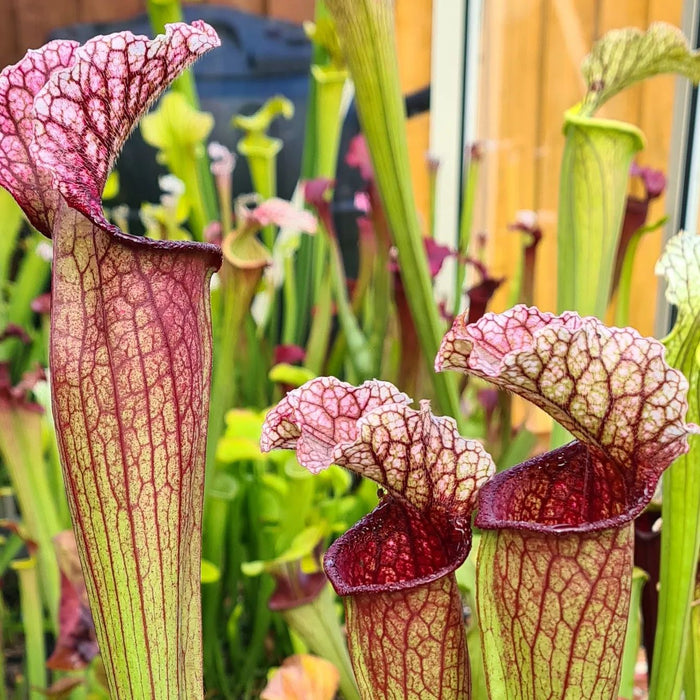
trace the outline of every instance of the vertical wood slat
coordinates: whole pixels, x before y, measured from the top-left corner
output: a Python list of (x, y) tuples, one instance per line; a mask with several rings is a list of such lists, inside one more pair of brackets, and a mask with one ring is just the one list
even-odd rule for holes
[[(404, 93), (412, 92), (429, 85), (431, 76), (432, 0), (417, 3), (413, 0), (395, 0), (395, 5), (397, 48), (401, 85)], [(429, 147), (429, 113), (411, 117), (407, 124), (407, 132), (412, 181), (416, 198), (417, 207), (425, 234), (428, 230), (428, 212), (429, 208), (428, 177), (426, 158)]]
[(560, 172), (565, 141), (562, 131), (564, 112), (575, 105), (584, 96), (585, 84), (579, 69), (580, 64), (594, 40), (599, 16), (600, 0), (593, 2), (586, 0), (555, 0), (549, 4), (550, 10), (543, 19), (546, 23), (545, 31), (547, 38), (543, 59), (543, 72), (540, 78), (544, 84), (541, 95), (543, 107), (540, 114), (540, 141), (535, 146), (540, 155), (538, 174), (538, 196), (534, 209), (540, 213), (543, 235), (541, 249), (538, 253), (535, 302), (549, 310), (556, 310), (557, 262), (557, 220)]
[[(564, 110), (574, 105), (584, 94), (578, 65), (594, 39), (614, 27), (635, 26), (645, 29), (652, 21), (663, 20), (679, 24), (682, 0), (526, 0), (516, 4), (498, 0), (485, 5), (484, 79), (481, 93), (480, 132), (486, 143), (478, 226), (489, 233), (488, 258), (493, 275), (513, 278), (518, 258), (517, 241), (507, 228), (518, 209), (533, 209), (539, 213), (544, 235), (538, 258), (536, 303), (547, 310), (556, 308), (556, 219), (560, 162), (564, 143), (561, 131)], [(645, 82), (617, 96), (599, 114), (637, 124), (647, 135), (647, 148), (639, 155), (639, 163), (666, 170), (670, 135), (674, 78), (664, 77)], [(656, 286), (652, 270), (660, 251), (660, 233), (648, 235), (640, 245), (636, 259), (630, 322), (645, 333), (652, 333)], [(503, 310), (508, 303), (507, 287), (494, 298), (494, 310)], [(649, 219), (657, 220), (663, 214), (663, 201), (653, 206)]]

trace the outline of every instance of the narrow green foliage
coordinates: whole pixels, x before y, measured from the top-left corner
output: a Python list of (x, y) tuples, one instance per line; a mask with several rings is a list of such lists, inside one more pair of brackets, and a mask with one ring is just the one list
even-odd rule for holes
[[(398, 250), (398, 258), (407, 297), (425, 361), (431, 363), (438, 348), (443, 330), (435, 302), (412, 188), (405, 127), (405, 111), (399, 83), (394, 30), (393, 3), (388, 0), (360, 0), (350, 3), (339, 0), (328, 0), (326, 4), (334, 20), (355, 87), (357, 108), (371, 155), (377, 183), (393, 238)], [(438, 408), (458, 418), (461, 414), (456, 383), (453, 377), (432, 373)]]
[(649, 577), (646, 572), (635, 567), (633, 571), (628, 621), (621, 667), (621, 676), (620, 687), (618, 692), (620, 700), (634, 700), (634, 693), (636, 670), (641, 638), (641, 598), (643, 589)]
[(46, 672), (45, 668), (46, 658), (40, 588), (36, 562), (32, 556), (27, 558), (15, 560), (11, 565), (17, 574), (20, 594), (20, 605), (25, 641), (25, 655), (26, 671), (29, 690), (28, 696), (29, 700), (41, 700), (45, 696), (40, 691), (46, 687)]
[[(651, 675), (650, 699), (663, 700), (680, 697), (691, 612), (691, 604), (695, 591), (696, 569), (700, 544), (700, 438), (696, 435), (690, 437), (691, 448), (688, 454), (681, 456), (663, 476), (662, 535), (658, 618)], [(655, 271), (668, 279), (667, 300), (678, 307), (677, 321), (665, 341), (668, 363), (681, 370), (689, 380), (688, 405), (688, 420), (697, 423), (700, 419), (700, 363), (698, 357), (700, 342), (700, 238), (690, 233), (680, 233), (669, 242)]]
[(0, 188), (0, 222), (2, 222), (2, 234), (0, 237), (0, 285), (5, 286), (8, 280), (9, 267), (21, 227), (23, 218), (21, 210), (12, 197), (6, 190)]
[[(277, 190), (276, 158), (283, 145), (280, 139), (269, 136), (267, 132), (273, 120), (280, 116), (290, 120), (294, 113), (293, 103), (281, 96), (270, 98), (254, 115), (236, 115), (231, 122), (235, 128), (245, 131), (237, 146), (239, 153), (245, 157), (248, 163), (254, 190), (264, 200), (276, 196)], [(272, 248), (274, 241), (274, 228), (269, 226), (264, 229), (263, 238), (268, 248)]]
[(46, 473), (46, 466), (42, 452), (41, 429), (41, 416), (36, 406), (10, 405), (0, 402), (0, 453), (9, 472), (28, 534), (38, 544), (37, 561), (42, 583), (41, 597), (48, 612), (53, 630), (57, 629), (60, 581), (52, 540), (53, 536), (65, 528), (59, 517), (56, 502), (62, 500), (63, 494), (53, 494)]

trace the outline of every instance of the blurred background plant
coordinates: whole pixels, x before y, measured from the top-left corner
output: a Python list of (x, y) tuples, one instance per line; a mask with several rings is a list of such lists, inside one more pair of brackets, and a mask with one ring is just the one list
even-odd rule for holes
[[(210, 241), (221, 245), (225, 263), (211, 284), (214, 362), (207, 456), (202, 571), (204, 666), (207, 697), (257, 698), (269, 680), (265, 697), (277, 697), (272, 672), (287, 657), (312, 653), (333, 662), (343, 698), (358, 698), (344, 643), (342, 612), (318, 564), (330, 541), (377, 505), (376, 487), (335, 467), (312, 479), (290, 454), (261, 455), (258, 445), (264, 412), (289, 390), (318, 375), (330, 374), (356, 384), (376, 376), (391, 381), (414, 398), (431, 398), (436, 412), (454, 415), (465, 435), (482, 439), (502, 470), (546, 447), (549, 436), (532, 432), (532, 420), (506, 395), (480, 382), (431, 372), (437, 342), (453, 317), (469, 303), (471, 321), (484, 314), (497, 291), (511, 304), (537, 301), (537, 279), (550, 273), (536, 260), (545, 229), (536, 212), (509, 210), (512, 247), (520, 252), (508, 278), (490, 272), (485, 235), (474, 227), (485, 144), (472, 144), (462, 174), (460, 220), (447, 245), (435, 240), (438, 160), (428, 159), (425, 170), (430, 211), (423, 225), (416, 213), (402, 116), (423, 98), (418, 94), (401, 99), (392, 28), (317, 0), (315, 20), (304, 25), (312, 50), (298, 182), (289, 183), (283, 123), (300, 119), (298, 101), (275, 95), (252, 113), (216, 114), (202, 111), (192, 75), (182, 77), (140, 124), (140, 139), (157, 151), (157, 163), (168, 173), (158, 179), (158, 201), (127, 207), (129, 177), (114, 173), (102, 195), (108, 216), (125, 231), (161, 239)], [(0, 413), (1, 499), (2, 654), (7, 684), (0, 684), (0, 697), (107, 697), (83, 589), (63, 533), (71, 527), (55, 446), (46, 373), (51, 246), (29, 228), (11, 197), (0, 189)], [(627, 208), (615, 265), (615, 246), (605, 253), (607, 278), (595, 309), (576, 298), (559, 298), (565, 305), (629, 322), (634, 255), (642, 235), (664, 222), (646, 223), (649, 206), (666, 185), (661, 174), (633, 166), (644, 194), (627, 199), (627, 181), (636, 131), (625, 162), (614, 166), (618, 179), (617, 224)], [(473, 554), (461, 570), (475, 683), (474, 697), (485, 697), (473, 611)], [(178, 2), (150, 0), (147, 4), (154, 33), (183, 16)], [(444, 266), (456, 268), (449, 297), (438, 305), (435, 281)], [(216, 140), (233, 130), (238, 132), (237, 154)], [(358, 41), (358, 26), (374, 31), (371, 47)], [(562, 236), (559, 255), (581, 256)], [(294, 673), (314, 673), (312, 664), (300, 663)], [(569, 264), (560, 256), (561, 285)], [(252, 183), (252, 191), (240, 190), (243, 181)], [(358, 114), (363, 134), (356, 133)]]

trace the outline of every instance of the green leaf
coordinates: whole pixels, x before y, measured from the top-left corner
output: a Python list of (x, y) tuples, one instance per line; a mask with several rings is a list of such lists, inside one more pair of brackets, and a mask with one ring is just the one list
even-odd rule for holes
[(230, 463), (249, 460), (257, 460), (263, 458), (256, 440), (252, 440), (244, 438), (238, 438), (222, 437), (218, 443), (216, 453), (216, 459), (221, 462)]
[[(279, 116), (290, 119), (294, 116), (294, 106), (292, 102), (283, 96), (278, 95), (268, 99), (265, 103), (258, 111), (251, 115), (237, 115), (232, 118), (231, 125), (248, 133), (241, 140), (246, 144), (256, 146), (255, 142), (262, 138), (265, 134), (273, 120)], [(265, 143), (261, 139), (260, 143)], [(244, 150), (248, 146), (243, 146)]]
[(264, 419), (265, 412), (260, 412), (247, 409), (232, 409), (226, 413), (225, 419), (226, 423), (226, 435), (230, 437), (238, 437), (258, 440), (260, 436)]
[(671, 25), (661, 22), (652, 24), (645, 33), (634, 27), (610, 31), (595, 44), (592, 51), (583, 61), (582, 72), (588, 88), (579, 113), (583, 116), (590, 116), (605, 102), (623, 89), (643, 79), (665, 73), (676, 73), (686, 77), (694, 83), (700, 82), (700, 53), (690, 50), (687, 39), (679, 29)]
[(279, 570), (280, 566), (292, 562), (302, 560), (302, 569), (307, 573), (318, 569), (317, 564), (312, 564), (311, 559), (315, 549), (325, 537), (329, 529), (327, 523), (322, 522), (305, 528), (294, 537), (289, 546), (283, 553), (273, 559), (265, 561), (249, 561), (241, 564), (241, 569), (246, 576), (257, 576), (265, 572), (273, 572)]
[(248, 562), (243, 562), (241, 565), (241, 570), (246, 576), (253, 577), (261, 575), (265, 570), (265, 562), (258, 560), (254, 561)]
[[(683, 680), (683, 658), (685, 654), (694, 592), (696, 566), (700, 545), (700, 438), (695, 435), (690, 437), (691, 450), (677, 460), (663, 476), (662, 531), (658, 625), (655, 638), (650, 697), (659, 699), (679, 697)], [(683, 231), (670, 240), (656, 268), (656, 273), (666, 277), (668, 284), (666, 295), (668, 302), (677, 306), (678, 314), (673, 330), (664, 341), (669, 364), (681, 370), (689, 381), (688, 404), (688, 420), (698, 423), (700, 419), (700, 364), (697, 357), (700, 344), (700, 237)]]
[(637, 661), (641, 637), (641, 597), (644, 586), (649, 578), (648, 573), (636, 567), (633, 570), (628, 620), (622, 664), (620, 688), (618, 694), (620, 699), (631, 700), (636, 696), (634, 692)]
[(142, 136), (147, 143), (159, 149), (162, 153), (162, 157), (165, 163), (172, 166), (180, 151), (184, 148), (198, 146), (209, 136), (214, 124), (214, 119), (212, 115), (193, 108), (182, 94), (170, 92), (163, 97), (158, 108), (153, 112), (145, 116), (141, 123)]

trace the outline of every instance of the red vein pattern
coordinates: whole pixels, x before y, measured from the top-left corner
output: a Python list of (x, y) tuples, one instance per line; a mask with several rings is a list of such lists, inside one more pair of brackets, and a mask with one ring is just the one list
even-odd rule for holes
[(331, 457), (333, 463), (346, 467), (386, 487), (389, 492), (409, 503), (422, 512), (441, 517), (467, 522), (475, 506), (478, 490), (493, 473), (494, 467), (491, 458), (477, 441), (465, 439), (458, 434), (456, 424), (452, 417), (434, 417), (429, 409), (429, 402), (423, 400), (419, 412), (401, 404), (378, 407), (357, 420), (357, 439), (351, 443), (343, 443), (336, 446)]
[[(467, 325), (465, 316), (460, 316), (444, 338), (436, 360), (436, 370), (457, 369), (482, 377), (503, 388), (522, 396), (546, 411), (587, 446), (593, 467), (581, 470), (581, 478), (588, 479), (594, 472), (603, 478), (590, 480), (585, 488), (614, 492), (602, 517), (612, 517), (625, 511), (629, 520), (641, 511), (651, 498), (661, 473), (676, 457), (688, 450), (688, 434), (696, 429), (685, 423), (687, 382), (681, 373), (665, 364), (663, 345), (654, 339), (641, 337), (635, 329), (609, 328), (593, 317), (581, 318), (571, 311), (557, 317), (534, 308), (518, 306), (502, 314), (487, 314), (475, 324)], [(560, 486), (566, 490), (571, 475), (564, 470)]]
[(335, 462), (377, 482), (388, 492), (374, 511), (334, 543), (324, 558), (324, 568), (337, 593), (345, 598), (352, 661), (363, 698), (461, 698), (469, 695), (469, 673), (460, 598), (453, 572), (467, 557), (471, 542), (470, 520), (478, 490), (494, 472), (493, 461), (478, 442), (460, 437), (453, 419), (433, 416), (426, 401), (418, 411), (407, 406), (409, 399), (387, 383), (373, 381), (356, 388), (332, 378), (319, 378), (290, 393), (266, 418), (261, 443), (263, 449), (296, 447), (300, 463), (315, 472)]
[(477, 563), (477, 606), (490, 696), (537, 700), (552, 700), (569, 697), (609, 700), (616, 697), (619, 684), (620, 664), (627, 623), (632, 566), (632, 526), (628, 523), (622, 527), (590, 533), (547, 536), (537, 533), (507, 529), (487, 532), (482, 536)]
[(458, 526), (446, 519), (432, 521), (408, 503), (389, 496), (384, 498), (378, 507), (332, 545), (324, 560), (324, 569), (337, 592), (345, 597), (346, 623), (351, 659), (362, 697), (375, 700), (398, 697), (415, 700), (470, 697), (469, 667), (460, 596), (453, 571), (469, 554), (471, 539), (469, 524)]
[(221, 260), (216, 247), (190, 243), (178, 244), (130, 238), (103, 218), (100, 196), (108, 172), (122, 144), (137, 119), (178, 73), (219, 42), (211, 26), (197, 22), (169, 26), (165, 34), (152, 41), (126, 32), (93, 39), (82, 47), (61, 41), (50, 44), (0, 73), (0, 183), (7, 186), (36, 226), (54, 239), (53, 286), (50, 357), (53, 409), (70, 508), (111, 693), (113, 697), (194, 698), (203, 697), (199, 587), (201, 517), (211, 357), (209, 279)]
[(301, 387), (290, 392), (266, 416), (260, 443), (262, 452), (267, 452), (273, 449), (296, 449), (298, 462), (313, 473), (318, 473), (333, 463), (331, 458), (334, 446), (341, 442), (351, 442), (355, 437), (357, 420), (365, 413), (382, 404), (410, 403), (410, 399), (388, 382), (369, 381), (358, 387), (354, 387), (333, 377), (322, 377), (310, 381)]
[(22, 60), (0, 72), (0, 184), (10, 192), (24, 210), (32, 225), (47, 236), (51, 236), (53, 217), (58, 205), (58, 193), (52, 189), (53, 177), (35, 163), (30, 151), (34, 136), (34, 99), (54, 71), (71, 66), (79, 43), (70, 41), (58, 40), (49, 43), (39, 50), (29, 52)]
[(479, 554), (477, 599), (488, 685), (492, 695), (538, 699), (561, 698), (573, 692), (580, 697), (607, 699), (616, 696), (628, 612), (632, 563), (631, 521), (649, 503), (661, 474), (678, 455), (688, 451), (688, 436), (698, 428), (685, 423), (687, 380), (664, 362), (664, 347), (654, 339), (641, 337), (634, 329), (607, 328), (600, 321), (567, 312), (558, 317), (521, 305), (503, 314), (488, 314), (471, 326), (462, 315), (445, 337), (436, 360), (436, 369), (457, 369), (480, 376), (537, 404), (570, 430), (578, 440), (498, 474), (479, 492), (476, 525), (484, 530)]
[(219, 45), (219, 40), (214, 30), (203, 21), (194, 21), (192, 25), (180, 24), (167, 25), (165, 34), (152, 39), (124, 32), (106, 37), (96, 37), (77, 49), (70, 70), (55, 71), (34, 99), (34, 122), (35, 138), (30, 148), (34, 161), (53, 174), (61, 192), (72, 207), (82, 212), (100, 226), (105, 226), (101, 203), (101, 195), (106, 178), (125, 140), (142, 115), (166, 87), (198, 57)]
[[(50, 353), (54, 411), (71, 512), (83, 558), (96, 628), (115, 697), (202, 697), (199, 594), (200, 532), (211, 352), (208, 286), (211, 268), (206, 257), (194, 249), (190, 254), (129, 247), (63, 206), (59, 211), (61, 234), (54, 237), (54, 280)], [(135, 655), (150, 666), (149, 674), (132, 673)], [(152, 686), (136, 685), (151, 676)]]

